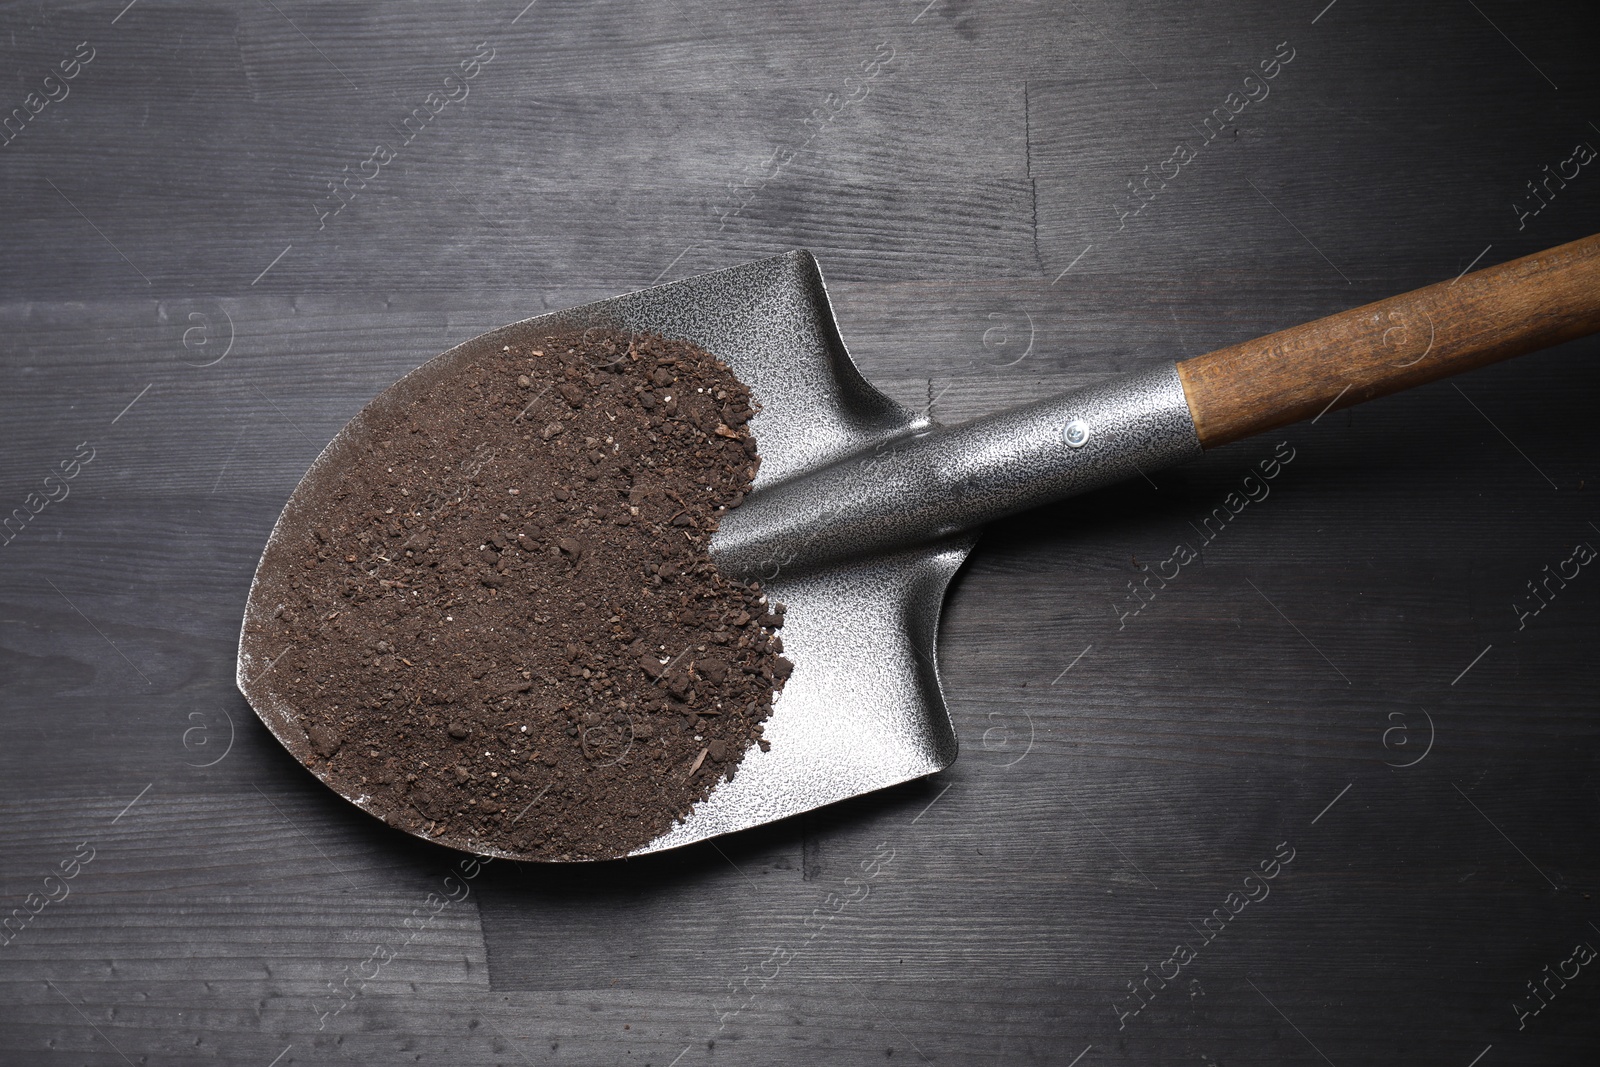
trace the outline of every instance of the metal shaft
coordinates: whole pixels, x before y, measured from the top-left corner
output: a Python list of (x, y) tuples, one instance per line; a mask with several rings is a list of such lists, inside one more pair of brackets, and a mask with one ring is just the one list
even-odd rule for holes
[(1174, 365), (1125, 376), (962, 425), (915, 433), (753, 493), (743, 506), (727, 514), (711, 544), (720, 568), (748, 577), (765, 578), (944, 538), (1011, 514), (1199, 456), (1202, 448)]

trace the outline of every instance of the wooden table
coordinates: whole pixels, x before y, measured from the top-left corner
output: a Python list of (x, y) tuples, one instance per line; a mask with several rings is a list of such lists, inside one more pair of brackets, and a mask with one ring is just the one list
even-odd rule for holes
[[(390, 831), (324, 790), (269, 737), (233, 687), (236, 635), (249, 581), (271, 523), (311, 459), (367, 398), (436, 352), (502, 322), (801, 246), (821, 258), (848, 342), (868, 377), (901, 401), (956, 421), (1117, 373), (1201, 352), (1600, 230), (1600, 175), (1575, 146), (1600, 146), (1590, 4), (1454, 3), (819, 3), (219, 3), (101, 1), (0, 11), (7, 143), (0, 147), (3, 509), (14, 518), (0, 550), (0, 901), (14, 920), (0, 949), (0, 1062), (7, 1064), (1082, 1064), (1592, 1064), (1600, 1040), (1597, 883), (1600, 574), (1576, 561), (1600, 541), (1600, 345), (1583, 341), (1213, 452), (1202, 461), (993, 527), (948, 596), (940, 660), (964, 755), (946, 774), (789, 822), (643, 862), (568, 870), (501, 863), (447, 884), (461, 857)], [(1201, 523), (1274, 450), (1291, 456), (1262, 498), (1222, 523)], [(1128, 585), (1182, 541), (1204, 551), (1136, 614)]]

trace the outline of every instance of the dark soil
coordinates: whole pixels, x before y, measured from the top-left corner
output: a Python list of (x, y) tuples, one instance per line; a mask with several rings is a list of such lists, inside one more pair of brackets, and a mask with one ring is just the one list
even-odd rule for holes
[(260, 647), (287, 648), (260, 681), (297, 716), (318, 776), (395, 826), (463, 848), (556, 861), (624, 856), (665, 832), (734, 772), (760, 733), (791, 665), (780, 656), (781, 607), (767, 603), (758, 586), (721, 576), (707, 553), (719, 512), (741, 503), (760, 461), (746, 424), (752, 413), (749, 392), (718, 359), (692, 345), (655, 336), (593, 330), (475, 352), (466, 368), (366, 430), (376, 444), (309, 503), (319, 525), (269, 545), (255, 590), (272, 607)]

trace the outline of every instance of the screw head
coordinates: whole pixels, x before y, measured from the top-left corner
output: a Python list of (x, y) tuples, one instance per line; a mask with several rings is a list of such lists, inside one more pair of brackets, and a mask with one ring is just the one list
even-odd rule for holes
[(1082, 419), (1074, 419), (1066, 425), (1063, 431), (1063, 439), (1070, 448), (1079, 448), (1087, 443), (1089, 436), (1089, 427)]

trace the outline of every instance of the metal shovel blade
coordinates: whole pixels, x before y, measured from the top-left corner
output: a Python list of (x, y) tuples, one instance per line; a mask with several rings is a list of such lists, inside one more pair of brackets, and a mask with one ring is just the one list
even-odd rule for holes
[[(958, 746), (940, 688), (934, 643), (945, 588), (976, 540), (965, 535), (907, 549), (788, 574), (778, 558), (759, 575), (769, 596), (786, 607), (784, 654), (795, 666), (764, 729), (771, 750), (749, 749), (732, 781), (722, 783), (672, 830), (632, 853), (637, 855), (673, 848), (783, 818), (939, 771), (954, 761)], [(338, 477), (348, 460), (371, 443), (367, 420), (460, 370), (474, 350), (564, 328), (608, 327), (653, 332), (692, 342), (727, 362), (761, 406), (750, 424), (763, 462), (746, 506), (774, 486), (857, 455), (869, 465), (876, 450), (930, 428), (930, 420), (895, 403), (866, 382), (845, 351), (816, 262), (808, 252), (796, 252), (515, 323), (446, 352), (389, 387), (355, 417), (315, 461), (278, 520), (268, 544), (305, 537), (316, 521), (306, 506), (319, 482)], [(297, 710), (272, 697), (260, 680), (276, 652), (260, 638), (273, 607), (258, 571), (246, 609), (237, 670), (238, 685), (262, 720), (294, 756), (317, 771)], [(488, 855), (534, 860), (487, 840), (442, 842)], [(360, 807), (365, 799), (326, 777), (324, 781)]]

